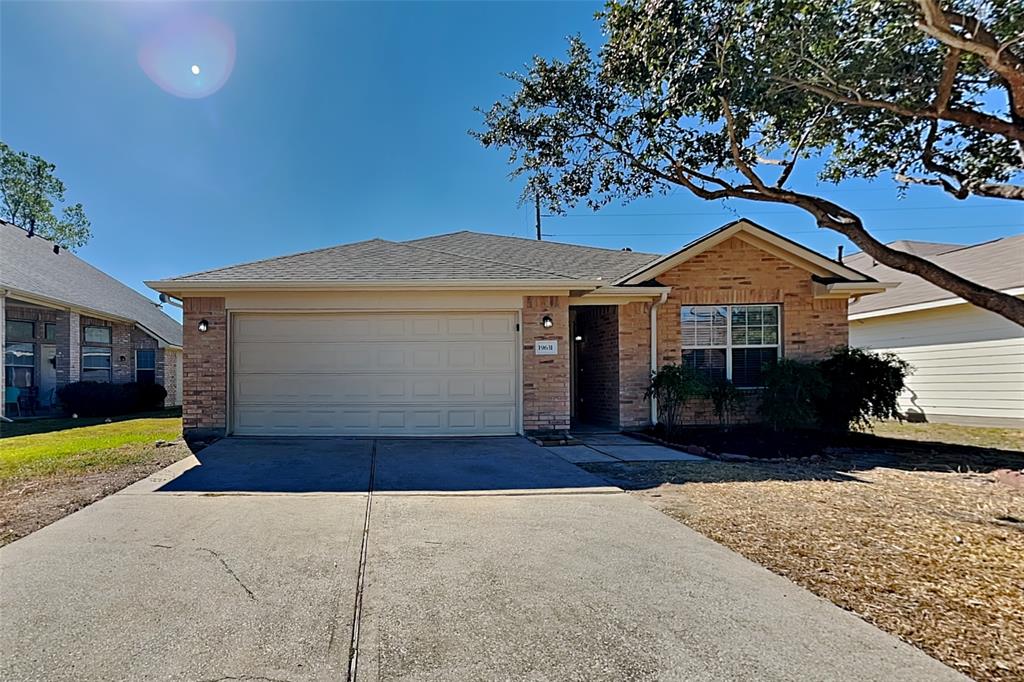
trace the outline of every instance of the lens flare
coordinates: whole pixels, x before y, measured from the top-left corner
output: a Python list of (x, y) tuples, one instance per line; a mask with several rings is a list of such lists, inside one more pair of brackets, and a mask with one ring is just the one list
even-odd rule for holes
[(150, 79), (165, 91), (179, 97), (188, 98), (201, 98), (209, 96), (221, 89), (230, 76), (235, 63), (236, 43), (233, 31), (221, 21), (205, 15), (189, 15), (180, 17), (161, 27), (147, 38), (139, 49), (138, 58), (140, 66)]

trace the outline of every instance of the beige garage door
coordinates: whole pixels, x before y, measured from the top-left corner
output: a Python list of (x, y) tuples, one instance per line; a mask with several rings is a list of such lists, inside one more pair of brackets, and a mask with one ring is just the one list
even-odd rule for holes
[(233, 314), (231, 367), (233, 432), (239, 435), (452, 435), (513, 434), (517, 431), (516, 348), (515, 316), (511, 313), (357, 313), (349, 314)]

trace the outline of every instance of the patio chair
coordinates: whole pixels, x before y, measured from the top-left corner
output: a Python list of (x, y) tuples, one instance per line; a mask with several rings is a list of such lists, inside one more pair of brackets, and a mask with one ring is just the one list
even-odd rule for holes
[(22, 416), (20, 396), (22, 390), (18, 387), (12, 386), (7, 386), (5, 389), (4, 396), (5, 410), (10, 404), (16, 406), (18, 413), (18, 417)]

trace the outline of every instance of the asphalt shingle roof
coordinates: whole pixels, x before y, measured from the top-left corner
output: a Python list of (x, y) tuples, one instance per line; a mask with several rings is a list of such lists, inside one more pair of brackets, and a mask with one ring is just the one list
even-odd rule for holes
[(61, 249), (58, 255), (53, 253), (53, 243), (38, 236), (27, 238), (26, 230), (0, 220), (0, 288), (11, 289), (64, 303), (72, 307), (80, 307), (121, 318), (132, 319), (167, 343), (180, 347), (182, 343), (182, 326), (145, 296), (94, 267), (67, 250)]
[(389, 281), (423, 280), (428, 281), (453, 280), (572, 280), (569, 276), (559, 273), (479, 256), (468, 256), (400, 242), (373, 239), (367, 241), (337, 246), (237, 265), (178, 277), (177, 281)]
[(375, 239), (278, 257), (175, 277), (171, 281), (355, 281), (421, 280), (430, 281), (453, 280), (543, 280), (564, 281), (601, 279), (610, 282), (659, 257), (654, 255), (470, 232), (459, 232), (403, 242)]
[[(892, 242), (890, 246), (926, 257), (935, 263), (959, 275), (998, 290), (1005, 290), (1024, 286), (1024, 234), (969, 246), (923, 242)], [(883, 282), (901, 282), (898, 287), (851, 302), (849, 309), (851, 315), (955, 298), (953, 294), (909, 273), (896, 270), (875, 262), (871, 256), (859, 252), (845, 259), (843, 263)]]

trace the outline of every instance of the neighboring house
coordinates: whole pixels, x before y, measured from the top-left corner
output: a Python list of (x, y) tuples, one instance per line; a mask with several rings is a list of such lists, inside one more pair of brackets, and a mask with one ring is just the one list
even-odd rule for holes
[(389, 435), (509, 434), (568, 429), (572, 421), (629, 429), (650, 423), (652, 409), (644, 395), (652, 367), (684, 361), (747, 387), (757, 387), (762, 362), (782, 356), (812, 358), (847, 340), (848, 297), (885, 290), (884, 284), (745, 220), (721, 228), (668, 257), (467, 232), (399, 242), (376, 239), (150, 282), (151, 287), (184, 301), (184, 418), (186, 435)]
[[(1024, 426), (1024, 328), (992, 312), (978, 308), (915, 276), (875, 263), (869, 255), (860, 252), (846, 259), (844, 263), (875, 278), (901, 282), (898, 288), (850, 304), (850, 344), (895, 352), (915, 368), (899, 404), (909, 420), (1004, 426)], [(897, 241), (889, 246), (922, 256), (963, 277), (1015, 296), (1024, 295), (1024, 234), (969, 246), (929, 242)]]
[(57, 389), (75, 381), (152, 382), (163, 384), (168, 394), (165, 405), (181, 404), (182, 326), (162, 311), (158, 304), (40, 236), (28, 237), (26, 230), (0, 220), (0, 343), (3, 347), (3, 371), (4, 403), (15, 396), (10, 387), (16, 387), (24, 403), (27, 397), (45, 409), (55, 405)]

